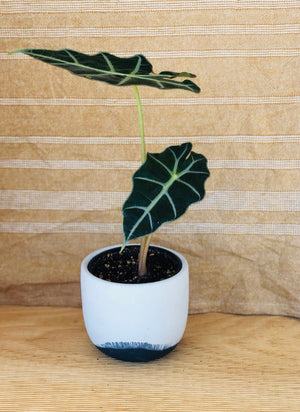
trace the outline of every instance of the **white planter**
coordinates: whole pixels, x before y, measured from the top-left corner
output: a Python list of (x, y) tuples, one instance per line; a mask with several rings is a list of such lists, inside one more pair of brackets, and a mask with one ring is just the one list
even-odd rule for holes
[(130, 361), (138, 361), (143, 362), (159, 358), (167, 354), (178, 344), (182, 337), (185, 329), (188, 314), (189, 286), (188, 264), (184, 257), (172, 250), (158, 247), (172, 253), (181, 260), (181, 270), (175, 275), (167, 279), (155, 282), (139, 284), (128, 284), (109, 282), (99, 278), (90, 273), (88, 269), (89, 262), (97, 255), (103, 252), (121, 246), (117, 245), (95, 251), (87, 256), (83, 261), (81, 267), (81, 286), (83, 317), (88, 335), (95, 346), (108, 355), (115, 358)]

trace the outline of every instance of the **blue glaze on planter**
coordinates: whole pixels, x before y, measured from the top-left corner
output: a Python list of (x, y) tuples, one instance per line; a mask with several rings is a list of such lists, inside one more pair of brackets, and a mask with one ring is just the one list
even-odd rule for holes
[(109, 342), (101, 346), (96, 346), (100, 351), (109, 356), (116, 359), (131, 362), (146, 362), (161, 358), (166, 355), (174, 349), (177, 345), (172, 346), (168, 347), (164, 345), (155, 345), (147, 343), (139, 342)]

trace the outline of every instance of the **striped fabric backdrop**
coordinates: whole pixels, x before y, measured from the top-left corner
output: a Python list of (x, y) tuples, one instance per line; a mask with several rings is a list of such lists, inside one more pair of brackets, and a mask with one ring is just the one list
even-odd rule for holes
[(211, 175), (206, 184), (207, 194), (204, 202), (194, 205), (181, 220), (163, 226), (153, 237), (153, 243), (176, 249), (188, 258), (191, 272), (190, 313), (216, 311), (251, 314), (263, 313), (300, 316), (300, 205), (299, 62), (300, 48), (299, 1), (275, 0), (242, 1), (238, 0), (204, 1), (113, 0), (109, 1), (2, 0), (1, 5), (1, 99), (0, 165), (1, 175), (0, 202), (0, 252), (1, 256), (0, 303), (38, 305), (80, 305), (79, 268), (82, 257), (95, 249), (122, 242), (122, 217), (120, 209), (131, 188), (131, 175), (140, 162), (138, 116), (132, 87), (118, 88), (80, 78), (20, 54), (8, 55), (9, 51), (26, 48), (73, 49), (87, 53), (106, 51), (123, 57), (142, 52), (152, 63), (155, 71), (188, 71), (195, 73), (202, 92), (198, 95), (178, 90), (165, 91), (141, 87), (148, 152), (161, 151), (169, 145), (191, 140), (195, 149), (208, 158)]

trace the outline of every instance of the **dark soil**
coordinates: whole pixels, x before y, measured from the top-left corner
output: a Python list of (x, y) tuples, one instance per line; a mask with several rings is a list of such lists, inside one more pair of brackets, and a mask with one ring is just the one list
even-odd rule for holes
[(108, 281), (119, 283), (124, 283), (133, 284), (154, 282), (170, 278), (179, 272), (182, 266), (180, 259), (172, 253), (161, 248), (150, 246), (147, 259), (147, 274), (143, 276), (138, 275), (138, 261), (139, 246), (133, 246), (128, 245), (120, 255), (120, 248), (113, 248), (94, 257), (88, 264), (88, 270), (95, 276)]

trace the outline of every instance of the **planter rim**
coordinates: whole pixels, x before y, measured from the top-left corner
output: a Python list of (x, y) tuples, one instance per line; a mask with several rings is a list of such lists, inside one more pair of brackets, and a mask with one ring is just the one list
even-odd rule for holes
[[(161, 280), (153, 282), (139, 283), (138, 284), (132, 283), (109, 282), (94, 275), (88, 270), (88, 265), (92, 258), (93, 258), (99, 254), (112, 249), (119, 248), (123, 245), (118, 244), (117, 245), (113, 245), (106, 247), (101, 248), (92, 252), (86, 256), (83, 260), (81, 264), (81, 268), (86, 272), (86, 275), (90, 277), (99, 282), (103, 282), (107, 285), (109, 283), (110, 287), (137, 288), (145, 288), (151, 286), (164, 284), (172, 282), (181, 275), (184, 271), (188, 269), (188, 264), (185, 258), (179, 253), (169, 248), (157, 245), (151, 244), (150, 246), (165, 250), (173, 254), (181, 260), (182, 266), (178, 273), (166, 279)], [(126, 246), (139, 246), (141, 245), (133, 243)]]

